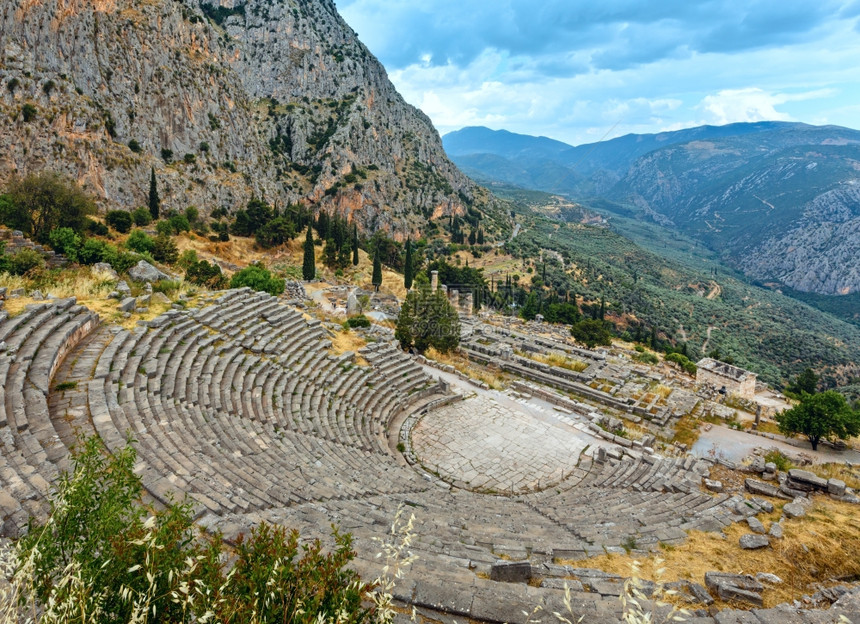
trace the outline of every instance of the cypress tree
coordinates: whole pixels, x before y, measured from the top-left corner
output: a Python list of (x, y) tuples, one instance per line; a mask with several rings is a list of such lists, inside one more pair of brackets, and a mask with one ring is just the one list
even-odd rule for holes
[(605, 303), (605, 296), (603, 295), (601, 296), (600, 311), (599, 315), (600, 320), (604, 320), (605, 318), (605, 312), (606, 308)]
[(354, 224), (353, 228), (352, 247), (352, 262), (353, 266), (357, 266), (359, 263), (359, 245), (357, 228), (357, 224)]
[(303, 272), (303, 279), (307, 281), (314, 279), (315, 275), (315, 264), (314, 245), (312, 229), (311, 225), (309, 224), (304, 245)]
[(158, 193), (156, 179), (153, 166), (151, 173), (148, 203), (149, 210), (153, 220), (158, 220), (160, 212), (160, 198)]
[(375, 287), (375, 291), (378, 292), (380, 287), (382, 283), (382, 271), (378, 248), (374, 252), (373, 266), (372, 277), (372, 283)]
[(404, 285), (407, 290), (411, 289), (414, 277), (413, 258), (413, 253), (411, 240), (407, 238), (404, 272)]

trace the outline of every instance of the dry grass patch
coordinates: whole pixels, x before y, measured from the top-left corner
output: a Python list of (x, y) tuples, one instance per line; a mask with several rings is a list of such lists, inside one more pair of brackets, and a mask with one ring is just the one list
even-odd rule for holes
[(675, 426), (675, 434), (670, 442), (684, 444), (690, 447), (697, 441), (700, 435), (700, 421), (694, 416), (688, 413), (679, 419)]
[(481, 367), (459, 353), (453, 352), (447, 354), (443, 354), (431, 347), (425, 354), (426, 357), (439, 363), (452, 366), (457, 370), (472, 379), (486, 383), (489, 387), (499, 390), (504, 388), (507, 381), (507, 375), (502, 372), (495, 372)]
[[(819, 464), (805, 467), (804, 469), (809, 470), (821, 477), (827, 479), (838, 479), (844, 481), (848, 487), (856, 490), (860, 489), (860, 470), (851, 468), (842, 463), (827, 463), (825, 464)], [(860, 518), (860, 508), (857, 513)]]
[(355, 352), (367, 345), (367, 341), (363, 337), (352, 331), (345, 331), (336, 332), (331, 339), (332, 347), (331, 347), (335, 354), (340, 355), (350, 351)]
[[(763, 596), (766, 608), (816, 592), (817, 584), (828, 585), (855, 579), (860, 573), (860, 559), (856, 555), (860, 546), (860, 516), (856, 505), (818, 498), (805, 518), (784, 521), (785, 537), (781, 540), (772, 539), (770, 548), (751, 551), (741, 549), (738, 543), (740, 536), (750, 532), (744, 523), (725, 528), (725, 540), (720, 533), (690, 532), (687, 540), (681, 545), (664, 547), (661, 552), (648, 555), (604, 555), (583, 561), (565, 562), (576, 566), (596, 568), (628, 577), (634, 560), (645, 561), (642, 577), (654, 581), (653, 572), (649, 572), (655, 558), (663, 558), (663, 580), (668, 582), (685, 579), (704, 584), (704, 573), (711, 571), (751, 574), (766, 572), (780, 576), (783, 584), (765, 588)], [(773, 513), (759, 516), (766, 526), (780, 517), (782, 502)], [(717, 603), (720, 608), (729, 606)]]
[(588, 368), (588, 364), (584, 362), (577, 360), (555, 353), (544, 355), (534, 355), (526, 356), (536, 361), (561, 368), (578, 372), (582, 372)]

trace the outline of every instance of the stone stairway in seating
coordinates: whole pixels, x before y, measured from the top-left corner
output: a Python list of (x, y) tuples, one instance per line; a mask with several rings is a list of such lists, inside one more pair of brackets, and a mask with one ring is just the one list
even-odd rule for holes
[(309, 502), (357, 498), (377, 493), (392, 494), (426, 488), (428, 484), (389, 453), (386, 434), (388, 422), (401, 410), (416, 409), (433, 396), (435, 384), (404, 355), (389, 348), (369, 367), (356, 366), (351, 355), (332, 355), (323, 327), (268, 295), (244, 289), (229, 291), (205, 309), (169, 312), (134, 331), (119, 330), (101, 354), (89, 390), (89, 410), (96, 430), (111, 451), (123, 446), (129, 435), (136, 440), (144, 486), (157, 500), (166, 501), (170, 492), (186, 492), (196, 503), (200, 516), (251, 513), (273, 507), (281, 508)]
[(0, 527), (5, 535), (15, 535), (25, 526), (30, 515), (42, 518), (46, 509), (45, 500), (58, 473), (68, 468), (68, 450), (49, 416), (48, 399), (50, 384), (56, 369), (67, 353), (99, 324), (98, 316), (77, 304), (73, 298), (29, 305), (17, 316), (9, 318), (5, 311), (0, 312), (0, 342), (4, 346), (0, 355), (0, 474)]
[[(150, 496), (167, 503), (171, 494), (190, 497), (199, 522), (231, 538), (264, 520), (299, 529), (304, 537), (328, 537), (331, 522), (355, 535), (356, 567), (372, 576), (379, 572), (375, 538), (385, 536), (396, 511), (402, 504), (417, 515), (413, 550), (421, 559), (398, 587), (399, 597), (423, 606), (464, 604), (450, 612), (476, 619), (492, 619), (491, 582), (477, 577), (498, 557), (546, 562), (558, 558), (573, 559), (634, 542), (641, 549), (678, 541), (689, 528), (717, 528), (735, 520), (734, 500), (700, 491), (702, 465), (691, 460), (648, 458), (600, 461), (584, 454), (578, 466), (551, 489), (512, 496), (498, 496), (457, 489), (411, 467), (389, 445), (390, 425), (440, 399), (440, 387), (391, 343), (371, 343), (359, 352), (370, 366), (358, 365), (352, 354), (334, 354), (322, 325), (266, 294), (241, 289), (226, 292), (200, 309), (173, 310), (132, 330), (100, 325), (96, 316), (69, 300), (31, 306), (14, 318), (0, 320), (0, 338), (7, 346), (0, 356), (4, 413), (0, 422), (0, 510), (6, 534), (19, 532), (29, 514), (45, 514), (45, 498), (58, 471), (68, 468), (75, 427), (97, 433), (109, 451), (123, 447), (130, 436), (138, 452), (137, 469)], [(520, 590), (506, 585), (506, 600)], [(539, 602), (556, 600), (543, 590)]]

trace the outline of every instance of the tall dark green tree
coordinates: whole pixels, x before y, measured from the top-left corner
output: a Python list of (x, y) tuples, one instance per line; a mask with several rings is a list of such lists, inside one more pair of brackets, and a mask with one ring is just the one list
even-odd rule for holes
[(600, 307), (599, 318), (601, 321), (605, 319), (606, 304), (605, 303), (605, 295), (602, 295), (601, 298)]
[(404, 285), (407, 290), (411, 289), (414, 277), (414, 268), (413, 264), (414, 260), (411, 240), (407, 238), (406, 247), (404, 269)]
[(803, 372), (796, 377), (795, 380), (788, 384), (786, 390), (794, 395), (801, 396), (804, 394), (816, 394), (819, 379), (818, 375), (810, 368), (806, 368)]
[(354, 223), (353, 227), (352, 246), (352, 262), (353, 266), (357, 266), (359, 263), (359, 244), (358, 235), (357, 224)]
[(312, 227), (309, 223), (304, 246), (303, 269), (303, 279), (307, 281), (314, 279), (316, 271), (315, 266), (315, 257)]
[(372, 283), (375, 288), (376, 292), (378, 292), (383, 280), (382, 279), (382, 273), (381, 262), (378, 249), (374, 251), (373, 267), (372, 276)]
[(151, 170), (148, 204), (150, 214), (154, 220), (159, 219), (160, 211), (160, 197), (158, 192), (156, 179), (154, 170), (154, 166)]

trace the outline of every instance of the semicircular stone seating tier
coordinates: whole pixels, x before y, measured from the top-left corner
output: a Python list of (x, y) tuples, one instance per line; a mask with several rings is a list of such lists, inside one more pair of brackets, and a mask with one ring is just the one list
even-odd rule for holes
[(374, 577), (379, 571), (374, 538), (384, 537), (399, 506), (414, 510), (418, 519), (413, 550), (421, 557), (398, 590), (400, 598), (433, 607), (439, 592), (452, 592), (470, 604), (452, 611), (467, 615), (476, 591), (489, 582), (474, 574), (499, 557), (546, 562), (558, 557), (574, 559), (635, 542), (640, 549), (681, 541), (689, 528), (718, 528), (744, 517), (739, 499), (700, 491), (701, 465), (690, 459), (642, 458), (600, 461), (587, 452), (547, 489), (501, 496), (454, 487), (429, 473), (411, 467), (393, 447), (405, 416), (426, 411), (425, 419), (433, 418), (435, 405), (449, 402), (452, 396), (390, 342), (371, 343), (360, 352), (369, 365), (358, 365), (352, 354), (334, 354), (323, 325), (269, 295), (242, 289), (225, 292), (199, 309), (173, 310), (132, 330), (98, 324), (98, 317), (70, 300), (34, 305), (12, 318), (0, 317), (0, 340), (6, 341), (0, 357), (0, 372), (5, 378), (0, 425), (0, 510), (7, 535), (21, 530), (30, 514), (45, 514), (45, 499), (59, 471), (67, 469), (75, 426), (98, 434), (110, 452), (122, 447), (131, 439), (138, 452), (137, 470), (149, 494), (162, 503), (187, 494), (199, 522), (231, 537), (264, 520), (298, 528), (306, 537), (326, 537), (333, 522), (354, 535), (358, 569)]

